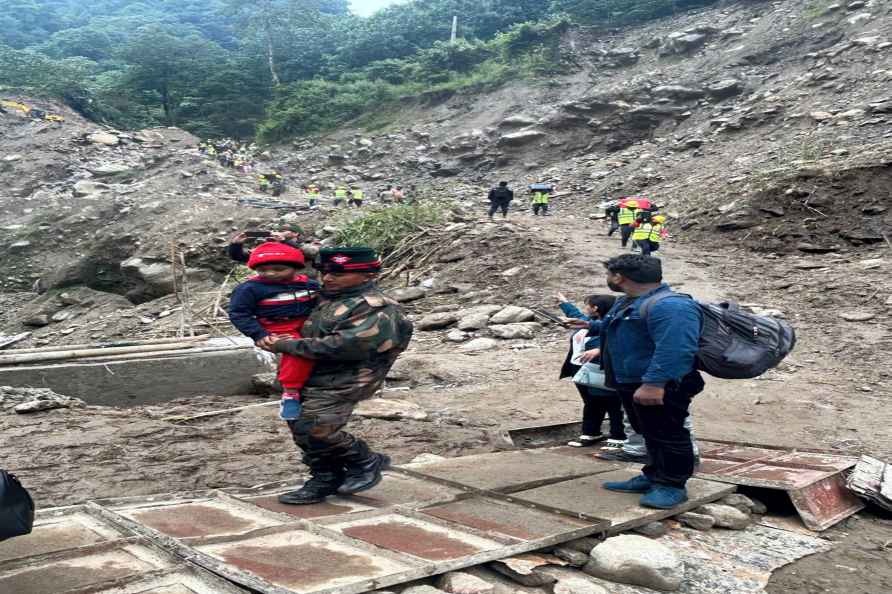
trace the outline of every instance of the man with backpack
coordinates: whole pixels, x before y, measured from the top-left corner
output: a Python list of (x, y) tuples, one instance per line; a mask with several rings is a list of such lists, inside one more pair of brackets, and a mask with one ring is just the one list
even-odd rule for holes
[(489, 217), (491, 221), (497, 211), (501, 210), (503, 218), (507, 218), (508, 209), (510, 204), (514, 197), (513, 191), (508, 188), (508, 182), (501, 181), (498, 187), (492, 188), (489, 193), (488, 198), (490, 203)]
[(689, 430), (684, 425), (691, 399), (703, 390), (704, 382), (696, 366), (703, 317), (698, 304), (687, 296), (673, 293), (668, 285), (662, 283), (662, 268), (660, 259), (625, 253), (606, 262), (607, 283), (611, 290), (625, 294), (598, 324), (601, 335), (601, 356), (608, 384), (619, 392), (633, 429), (644, 436), (650, 460), (639, 476), (627, 481), (604, 483), (607, 490), (642, 494), (640, 505), (660, 509), (669, 509), (687, 500), (686, 483), (694, 472), (695, 458)]

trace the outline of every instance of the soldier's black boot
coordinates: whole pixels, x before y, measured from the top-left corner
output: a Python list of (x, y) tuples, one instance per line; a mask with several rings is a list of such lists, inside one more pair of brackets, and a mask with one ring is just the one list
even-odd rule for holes
[(387, 455), (371, 452), (366, 444), (358, 439), (343, 458), (345, 469), (345, 480), (338, 490), (340, 495), (350, 495), (371, 489), (382, 481), (382, 472), (390, 467), (391, 459)]
[(283, 494), (278, 497), (280, 503), (292, 505), (305, 505), (319, 503), (329, 496), (337, 494), (339, 486), (344, 482), (344, 473), (337, 470), (327, 469), (325, 470), (313, 470), (311, 478), (305, 482), (300, 489)]

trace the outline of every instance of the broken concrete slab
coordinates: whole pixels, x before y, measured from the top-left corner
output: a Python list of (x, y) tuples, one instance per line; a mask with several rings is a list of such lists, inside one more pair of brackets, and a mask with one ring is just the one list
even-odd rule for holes
[(608, 533), (614, 534), (688, 511), (707, 503), (718, 500), (734, 491), (734, 486), (712, 481), (693, 479), (687, 484), (689, 500), (683, 504), (670, 510), (655, 510), (638, 506), (639, 494), (618, 493), (603, 489), (602, 484), (606, 481), (623, 481), (640, 474), (640, 470), (628, 468), (575, 479), (555, 484), (518, 492), (513, 494), (519, 499), (610, 520), (612, 524)]
[(562, 455), (544, 450), (524, 450), (467, 456), (424, 464), (408, 465), (413, 471), (432, 477), (454, 481), (479, 489), (507, 492), (513, 492), (563, 480), (615, 470), (622, 465), (590, 458), (586, 459)]
[(102, 362), (0, 367), (0, 385), (19, 387), (45, 387), (64, 395), (83, 399), (88, 405), (131, 406), (162, 402), (180, 398), (210, 394), (225, 395), (253, 394), (252, 375), (274, 369), (274, 359), (267, 358), (252, 347), (191, 354), (184, 352), (168, 357), (151, 357), (129, 360), (113, 360)]

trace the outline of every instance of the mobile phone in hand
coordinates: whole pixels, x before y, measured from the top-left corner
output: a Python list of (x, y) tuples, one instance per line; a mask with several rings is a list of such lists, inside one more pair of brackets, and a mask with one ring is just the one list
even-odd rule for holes
[(251, 231), (246, 231), (244, 235), (248, 238), (266, 238), (271, 236), (271, 231), (253, 230)]

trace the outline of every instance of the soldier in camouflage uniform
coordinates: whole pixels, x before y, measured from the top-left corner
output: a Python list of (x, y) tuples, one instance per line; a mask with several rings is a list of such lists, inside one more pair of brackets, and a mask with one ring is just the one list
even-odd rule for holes
[(312, 476), (301, 489), (280, 496), (280, 502), (288, 504), (315, 504), (332, 494), (352, 494), (370, 489), (381, 481), (381, 472), (390, 464), (389, 456), (372, 452), (367, 444), (344, 430), (358, 402), (372, 397), (379, 388), (396, 359), (408, 346), (414, 329), (397, 303), (383, 294), (373, 282), (382, 265), (375, 252), (369, 248), (323, 248), (315, 265), (322, 272), (323, 288), (319, 303), (303, 327), (301, 339), (281, 338), (270, 343), (270, 350), (314, 360), (316, 364), (301, 392), (303, 409), (300, 419), (288, 423), (295, 442), (302, 451)]

